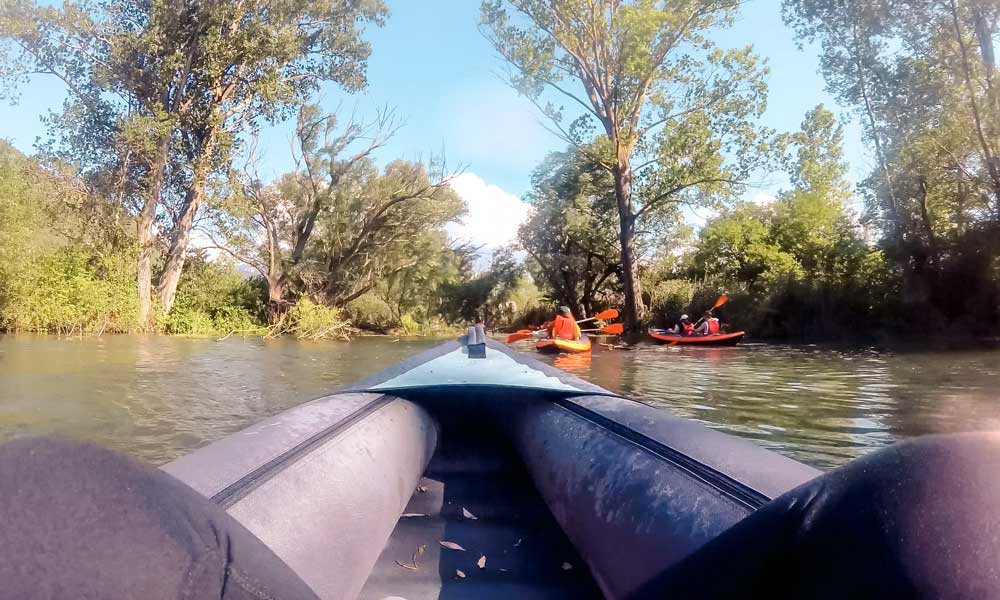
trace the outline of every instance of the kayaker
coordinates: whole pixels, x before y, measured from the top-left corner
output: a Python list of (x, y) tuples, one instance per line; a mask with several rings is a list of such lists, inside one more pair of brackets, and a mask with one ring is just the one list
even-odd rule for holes
[(582, 336), (581, 331), (575, 320), (569, 307), (567, 306), (559, 306), (558, 313), (547, 329), (550, 339), (579, 340)]
[(682, 314), (679, 320), (671, 327), (665, 330), (668, 333), (678, 335), (691, 335), (694, 330), (694, 326), (690, 321), (688, 314)]
[(718, 319), (712, 316), (711, 311), (706, 311), (694, 329), (694, 334), (699, 335), (707, 335), (718, 334), (720, 331), (720, 324)]

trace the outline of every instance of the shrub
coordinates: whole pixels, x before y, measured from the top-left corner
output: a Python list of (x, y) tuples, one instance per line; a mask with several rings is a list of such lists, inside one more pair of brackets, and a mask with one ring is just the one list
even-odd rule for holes
[(392, 311), (386, 302), (373, 293), (367, 293), (348, 303), (344, 310), (346, 315), (356, 327), (379, 333), (385, 333), (397, 323)]
[(313, 339), (346, 338), (351, 329), (349, 321), (344, 319), (339, 309), (317, 304), (307, 298), (302, 298), (291, 310), (289, 315), (291, 332), (299, 339)]

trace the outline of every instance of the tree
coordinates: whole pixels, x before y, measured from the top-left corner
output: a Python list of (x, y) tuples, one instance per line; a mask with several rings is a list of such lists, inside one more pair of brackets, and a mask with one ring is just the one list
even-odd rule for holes
[(0, 9), (0, 38), (7, 43), (0, 74), (15, 84), (36, 73), (52, 74), (64, 82), (70, 95), (63, 112), (51, 120), (52, 125), (63, 130), (55, 151), (79, 164), (81, 173), (108, 186), (107, 193), (135, 210), (140, 250), (137, 271), (141, 318), (145, 322), (150, 317), (156, 220), (166, 223), (167, 252), (157, 290), (162, 308), (170, 311), (191, 233), (210, 176), (228, 162), (245, 128), (253, 128), (261, 119), (276, 120), (324, 81), (335, 81), (351, 91), (364, 86), (364, 65), (371, 49), (359, 36), (364, 22), (381, 23), (385, 10), (380, 0), (207, 2), (192, 2), (84, 0), (65, 2), (58, 8), (35, 6), (22, 0), (11, 0)]
[[(603, 150), (593, 156), (613, 176), (625, 303), (625, 320), (630, 330), (638, 330), (643, 311), (635, 242), (640, 219), (664, 203), (704, 202), (708, 195), (723, 196), (744, 182), (763, 156), (760, 131), (751, 122), (763, 111), (766, 89), (763, 79), (766, 70), (749, 48), (723, 51), (706, 36), (710, 29), (731, 24), (739, 4), (738, 0), (697, 0), (690, 2), (663, 2), (608, 0), (485, 0), (482, 5), (482, 23), (495, 49), (512, 66), (511, 83), (540, 107), (565, 140), (583, 147), (595, 122), (607, 138)], [(571, 108), (584, 113), (568, 125), (563, 122), (565, 107), (541, 100), (545, 91), (571, 99)], [(645, 179), (645, 195), (634, 194), (635, 182)]]
[(255, 159), (252, 152), (243, 173), (233, 173), (222, 199), (211, 208), (208, 226), (201, 230), (216, 246), (257, 271), (267, 283), (269, 312), (272, 320), (280, 319), (288, 305), (288, 287), (302, 284), (299, 277), (318, 220), (323, 212), (332, 210), (335, 198), (345, 179), (352, 176), (375, 150), (383, 146), (398, 128), (390, 111), (384, 111), (372, 123), (361, 123), (352, 117), (340, 128), (336, 114), (322, 115), (316, 105), (306, 105), (300, 109), (296, 129), (297, 147), (293, 147), (296, 171), (271, 184), (265, 184), (257, 171)]
[(565, 151), (551, 154), (534, 170), (531, 190), (525, 199), (532, 207), (528, 217), (518, 230), (518, 245), (527, 253), (529, 268), (535, 281), (542, 284), (550, 300), (572, 307), (576, 314), (585, 317), (593, 311), (595, 298), (605, 290), (609, 282), (618, 280), (620, 265), (615, 226), (616, 214), (613, 186), (610, 175), (606, 170), (588, 160), (585, 154), (571, 148)]
[(462, 322), (467, 323), (482, 318), (489, 324), (501, 320), (505, 312), (504, 307), (520, 285), (524, 268), (509, 246), (494, 251), (489, 268), (485, 271), (477, 274), (472, 274), (460, 281), (446, 285), (443, 290), (444, 304), (441, 311), (452, 322)]
[(299, 296), (305, 295), (320, 303), (339, 307), (372, 290), (382, 281), (408, 271), (427, 257), (413, 250), (464, 212), (464, 204), (449, 186), (451, 176), (436, 166), (430, 169), (421, 163), (392, 161), (380, 172), (369, 158), (373, 151), (382, 146), (396, 128), (389, 112), (368, 125), (351, 120), (338, 129), (334, 115), (320, 116), (315, 107), (307, 107), (300, 113), (298, 129), (297, 170), (270, 184), (263, 183), (251, 165), (245, 173), (234, 179), (233, 193), (225, 195), (214, 206), (205, 233), (221, 249), (258, 272), (267, 281), (269, 310), (272, 320), (278, 320)]

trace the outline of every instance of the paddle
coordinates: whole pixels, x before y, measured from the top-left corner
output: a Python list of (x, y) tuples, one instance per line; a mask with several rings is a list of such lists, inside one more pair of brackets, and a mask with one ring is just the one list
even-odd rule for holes
[(604, 321), (617, 318), (619, 315), (619, 311), (615, 309), (608, 309), (593, 316), (589, 318), (584, 319), (577, 321), (578, 324), (594, 320), (600, 320)]
[(533, 331), (529, 330), (520, 330), (516, 332), (509, 335), (505, 338), (505, 342), (509, 344), (515, 342), (533, 337)]
[(623, 333), (623, 324), (617, 323), (619, 324), (611, 324), (601, 328), (597, 329), (590, 329), (580, 330), (583, 332), (597, 332), (602, 334), (615, 335), (619, 335)]
[(713, 306), (708, 312), (711, 312), (716, 309), (720, 307), (728, 302), (728, 296), (724, 294), (718, 298), (716, 302)]
[[(618, 309), (608, 309), (591, 317), (577, 321), (578, 324), (596, 320), (608, 320), (616, 318), (620, 315)], [(523, 329), (509, 335), (505, 339), (506, 344), (512, 343), (533, 337), (534, 330)], [(611, 334), (621, 334), (621, 330), (616, 333)], [(596, 329), (586, 331), (598, 331)]]

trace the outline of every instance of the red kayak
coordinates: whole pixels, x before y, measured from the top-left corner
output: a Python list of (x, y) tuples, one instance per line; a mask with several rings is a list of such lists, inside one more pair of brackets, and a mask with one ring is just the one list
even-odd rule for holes
[(544, 353), (558, 353), (563, 352), (572, 353), (591, 352), (591, 342), (586, 335), (582, 335), (581, 340), (551, 339), (543, 339), (537, 342), (536, 347), (536, 351)]
[(650, 329), (648, 333), (651, 337), (659, 342), (674, 345), (736, 345), (744, 336), (746, 332), (742, 331), (728, 333), (705, 335), (692, 335), (686, 336), (668, 333), (662, 329)]

